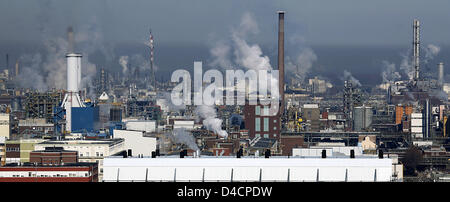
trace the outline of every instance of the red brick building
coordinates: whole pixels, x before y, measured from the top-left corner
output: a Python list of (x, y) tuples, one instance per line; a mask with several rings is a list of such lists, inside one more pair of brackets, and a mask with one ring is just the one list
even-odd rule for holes
[(269, 107), (271, 106), (265, 105), (267, 106), (261, 105), (248, 105), (248, 104), (244, 106), (245, 126), (248, 130), (248, 134), (250, 139), (254, 139), (256, 137), (266, 138), (270, 138), (279, 140), (280, 138), (281, 122), (280, 117), (276, 115), (274, 116), (269, 116)]
[(30, 153), (30, 163), (33, 163), (43, 165), (63, 165), (69, 163), (77, 163), (78, 161), (78, 152), (76, 151), (69, 151), (65, 150), (61, 147), (46, 147), (45, 150), (39, 151), (34, 151)]
[(292, 149), (295, 148), (300, 148), (305, 147), (304, 142), (304, 137), (299, 135), (283, 135), (281, 138), (281, 148), (282, 156), (292, 156)]
[(39, 165), (41, 166), (27, 165), (21, 166), (13, 165), (9, 165), (0, 167), (0, 182), (98, 182), (98, 163), (77, 163), (75, 164), (66, 164), (63, 166), (47, 166)]

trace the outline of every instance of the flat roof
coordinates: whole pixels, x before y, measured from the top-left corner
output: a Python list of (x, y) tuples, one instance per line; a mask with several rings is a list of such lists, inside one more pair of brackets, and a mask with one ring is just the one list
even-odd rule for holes
[(367, 167), (373, 166), (392, 167), (392, 159), (386, 158), (381, 159), (373, 157), (342, 158), (320, 158), (314, 157), (310, 158), (286, 157), (272, 157), (268, 158), (260, 157), (249, 157), (237, 158), (233, 156), (231, 157), (199, 157), (201, 158), (190, 157), (180, 158), (176, 156), (153, 158), (124, 158), (117, 156), (113, 157), (108, 157), (104, 158), (103, 167), (114, 166), (135, 166), (140, 167), (144, 166), (161, 167), (202, 167), (206, 166), (217, 167), (248, 167), (252, 166), (281, 167), (306, 167), (315, 166), (313, 167), (322, 166), (331, 167), (336, 166), (343, 167)]

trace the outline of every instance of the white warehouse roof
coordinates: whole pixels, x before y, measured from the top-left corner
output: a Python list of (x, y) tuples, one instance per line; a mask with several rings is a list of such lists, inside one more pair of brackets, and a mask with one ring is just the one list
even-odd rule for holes
[(103, 180), (108, 181), (219, 181), (293, 181), (390, 181), (392, 174), (392, 159), (364, 158), (293, 158), (282, 158), (278, 157), (264, 158), (246, 157), (242, 158), (228, 157), (175, 158), (166, 157), (152, 158), (131, 158), (109, 157), (104, 159), (104, 173)]

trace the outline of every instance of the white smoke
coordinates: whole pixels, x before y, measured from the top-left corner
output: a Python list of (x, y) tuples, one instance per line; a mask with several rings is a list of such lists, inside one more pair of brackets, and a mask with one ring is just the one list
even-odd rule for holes
[(429, 44), (425, 49), (425, 58), (424, 63), (426, 64), (430, 61), (434, 59), (434, 58), (440, 51), (440, 47), (437, 46), (432, 44)]
[(214, 44), (216, 45), (210, 50), (210, 54), (213, 56), (213, 60), (210, 64), (210, 66), (217, 66), (221, 67), (225, 69), (228, 69), (232, 67), (232, 63), (229, 58), (230, 57), (230, 53), (231, 47), (228, 45), (223, 41), (218, 41)]
[(39, 66), (42, 62), (41, 55), (39, 54), (36, 54), (32, 55), (22, 55), (19, 60), (20, 60), (22, 64), (21, 71), (18, 77), (16, 77), (14, 81), (16, 86), (20, 86), (24, 88), (30, 88), (35, 89), (42, 92), (48, 90), (48, 86), (45, 82), (45, 78), (42, 76), (40, 71), (39, 70)]
[[(247, 38), (251, 35), (259, 34), (259, 28), (257, 23), (252, 14), (247, 12), (242, 15), (240, 25), (231, 29), (230, 38), (223, 40), (216, 40), (210, 52), (214, 60), (209, 64), (213, 66), (218, 66), (224, 69), (230, 69), (235, 66), (249, 70), (272, 70), (269, 57), (263, 54), (261, 47), (257, 44), (249, 44)], [(268, 74), (268, 91), (271, 92), (271, 86), (278, 86), (278, 78), (271, 76), (273, 74)], [(256, 93), (255, 92), (247, 92), (250, 94)], [(237, 82), (246, 82), (244, 80)]]
[(448, 99), (448, 95), (445, 91), (441, 90), (430, 90), (429, 93), (431, 97), (434, 97), (440, 100), (447, 101)]
[(344, 71), (344, 80), (350, 81), (354, 86), (361, 86), (361, 84), (359, 80), (354, 77), (353, 76), (349, 71), (345, 70)]
[[(143, 55), (139, 54), (133, 54), (129, 59), (129, 64), (134, 66), (138, 68), (140, 72), (149, 71), (150, 71), (150, 63), (148, 57), (144, 57)], [(154, 63), (153, 67), (155, 72), (156, 72), (158, 68)]]
[(198, 116), (203, 119), (203, 125), (206, 129), (211, 131), (224, 138), (227, 138), (228, 135), (226, 131), (222, 129), (222, 120), (217, 118), (217, 115), (213, 105), (201, 105), (197, 107), (195, 111)]
[[(412, 80), (414, 77), (415, 73), (414, 60), (412, 56), (411, 52), (412, 48), (408, 49), (406, 53), (402, 54), (401, 53), (402, 59), (399, 67), (408, 78), (408, 79)], [(437, 46), (432, 44), (427, 45), (425, 49), (425, 54), (423, 62), (425, 64), (429, 63), (429, 61), (433, 60), (436, 55), (440, 52), (440, 47)]]
[(125, 76), (128, 72), (128, 62), (129, 56), (121, 56), (119, 60), (119, 64), (120, 64), (122, 68), (122, 72)]
[(411, 53), (411, 49), (410, 48), (407, 52), (401, 55), (402, 57), (402, 59), (400, 65), (400, 70), (403, 70), (404, 74), (408, 77), (408, 79), (412, 80), (414, 78), (415, 70), (413, 65), (413, 61), (412, 57), (410, 53)]
[(172, 101), (171, 103), (171, 93), (169, 92), (158, 92), (159, 96), (161, 96), (164, 101), (162, 102), (167, 105), (168, 105), (169, 111), (172, 112), (178, 111), (182, 110), (186, 108), (186, 105), (174, 105)]
[[(49, 36), (49, 28), (42, 24), (44, 47), (44, 56), (43, 58), (39, 52), (33, 55), (24, 55), (19, 58), (22, 64), (26, 65), (27, 61), (33, 61), (33, 64), (28, 65), (31, 69), (25, 70), (28, 66), (24, 66), (20, 75), (16, 79), (17, 86), (24, 88), (31, 88), (42, 92), (53, 88), (56, 89), (66, 89), (67, 70), (66, 57), (65, 57), (68, 50), (68, 43), (67, 38), (63, 37)], [(81, 67), (81, 78), (80, 85), (81, 89), (86, 88), (89, 98), (94, 96), (95, 87), (93, 83), (96, 73), (96, 66), (89, 61), (89, 55), (94, 53), (95, 51), (100, 50), (106, 58), (111, 58), (111, 53), (108, 52), (109, 48), (104, 47), (102, 38), (101, 31), (96, 28), (96, 24), (88, 23), (79, 30), (74, 30), (75, 46), (75, 51), (81, 53), (83, 57)], [(36, 85), (28, 85), (31, 80), (35, 81)], [(35, 58), (41, 58), (38, 60)]]
[(191, 133), (187, 131), (183, 128), (177, 128), (173, 130), (172, 133), (166, 133), (166, 137), (167, 136), (174, 142), (179, 144), (183, 144), (187, 146), (191, 149), (195, 151), (199, 150), (198, 146), (195, 142), (195, 139)]
[(385, 60), (383, 62), (382, 60), (383, 69), (384, 69), (382, 73), (381, 74), (383, 81), (383, 83), (387, 83), (391, 84), (395, 82), (397, 80), (401, 78), (401, 77), (400, 73), (396, 71), (396, 67), (395, 63), (391, 63)]
[(300, 51), (300, 52), (293, 60), (289, 57), (286, 57), (286, 72), (291, 72), (286, 75), (292, 79), (298, 80), (296, 81), (302, 83), (306, 80), (307, 75), (311, 70), (314, 62), (317, 61), (317, 56), (314, 51), (310, 48), (305, 48)]

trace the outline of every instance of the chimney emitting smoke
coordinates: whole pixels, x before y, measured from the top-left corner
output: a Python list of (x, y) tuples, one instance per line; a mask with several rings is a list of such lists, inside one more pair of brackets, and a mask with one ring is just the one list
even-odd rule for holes
[(285, 11), (278, 11), (278, 17), (279, 15), (278, 24), (278, 60), (279, 80), (279, 92), (281, 104), (280, 109), (279, 111), (280, 115), (284, 113), (284, 15)]

